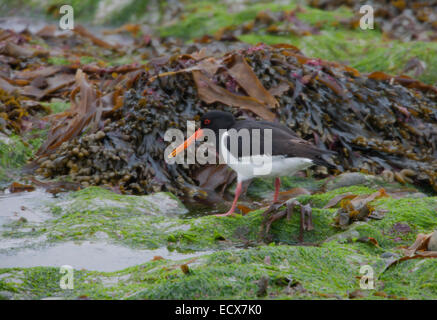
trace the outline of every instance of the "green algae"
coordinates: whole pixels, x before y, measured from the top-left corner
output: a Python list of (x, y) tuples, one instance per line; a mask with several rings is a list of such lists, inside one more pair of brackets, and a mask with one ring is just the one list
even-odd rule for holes
[(58, 101), (54, 101), (56, 102), (44, 103), (40, 103), (49, 108), (50, 108), (52, 114), (60, 113), (65, 111), (69, 109), (71, 105), (70, 102)]
[[(405, 66), (410, 59), (417, 58), (427, 64), (424, 72), (417, 77), (413, 74), (408, 74), (429, 84), (436, 83), (437, 65), (437, 43), (418, 41), (404, 42), (385, 38), (378, 26), (372, 30), (353, 29), (343, 26), (338, 22), (353, 17), (354, 12), (350, 9), (344, 7), (330, 11), (320, 10), (295, 1), (283, 2), (279, 4), (266, 1), (257, 1), (244, 5), (234, 6), (215, 0), (205, 0), (192, 3), (184, 1), (180, 3), (182, 12), (177, 14), (169, 21), (164, 19), (166, 11), (172, 10), (171, 3), (142, 1), (138, 0), (127, 1), (120, 6), (108, 11), (106, 15), (96, 20), (99, 7), (111, 7), (111, 1), (77, 1), (69, 3), (74, 7), (75, 17), (80, 21), (118, 25), (128, 22), (145, 22), (152, 21), (153, 27), (161, 37), (176, 37), (188, 41), (201, 37), (206, 34), (213, 34), (223, 28), (233, 28), (254, 20), (258, 13), (264, 11), (277, 12), (287, 10), (296, 10), (296, 17), (303, 22), (320, 29), (321, 33), (301, 37), (294, 35), (278, 35), (269, 33), (266, 29), (260, 29), (237, 36), (242, 41), (253, 44), (263, 42), (268, 44), (285, 43), (293, 44), (301, 49), (305, 55), (331, 61), (343, 62), (362, 72), (382, 71), (397, 75), (404, 73)], [(50, 63), (62, 65), (66, 63), (65, 58), (51, 58)], [(26, 5), (36, 11), (39, 1), (26, 1)], [(50, 0), (49, 5), (59, 8), (63, 3), (58, 0)]]
[(34, 129), (21, 136), (13, 134), (4, 138), (0, 137), (0, 185), (7, 184), (17, 175), (19, 170), (35, 153), (44, 141), (47, 130), (38, 130)]
[[(71, 0), (68, 4), (74, 8), (74, 18), (80, 21), (89, 21), (93, 19), (96, 11), (98, 7), (99, 1), (89, 0)], [(50, 0), (47, 7), (54, 7), (58, 9), (55, 16), (59, 13), (59, 8), (66, 3), (61, 0)], [(38, 4), (37, 0), (35, 4)]]
[[(159, 209), (147, 201), (147, 197), (119, 195), (105, 189), (94, 187), (75, 192), (53, 207), (55, 219), (43, 226), (50, 235), (60, 232), (59, 240), (74, 239), (87, 239), (94, 233), (100, 231), (106, 232), (111, 240), (132, 246), (154, 248), (165, 245), (169, 250), (188, 251), (218, 250), (217, 252), (179, 261), (161, 259), (115, 272), (75, 271), (75, 289), (63, 290), (58, 287), (60, 276), (58, 268), (30, 268), (0, 269), (0, 291), (11, 292), (15, 298), (27, 298), (38, 299), (52, 296), (71, 299), (83, 296), (96, 299), (257, 299), (257, 281), (265, 275), (269, 278), (268, 299), (320, 299), (331, 298), (348, 299), (350, 293), (359, 289), (360, 267), (368, 264), (375, 270), (375, 287), (363, 299), (405, 298), (422, 299), (437, 298), (436, 287), (426, 279), (432, 280), (437, 270), (436, 260), (420, 260), (402, 262), (387, 269), (388, 261), (380, 256), (384, 253), (400, 254), (396, 246), (412, 243), (417, 232), (429, 232), (436, 227), (436, 198), (383, 198), (370, 203), (377, 210), (383, 210), (384, 220), (372, 220), (354, 223), (346, 230), (337, 229), (333, 224), (336, 209), (320, 209), (331, 199), (341, 193), (370, 194), (377, 190), (366, 186), (352, 186), (336, 189), (325, 193), (299, 197), (301, 201), (312, 204), (315, 230), (304, 234), (305, 243), (319, 243), (315, 246), (297, 246), (299, 230), (299, 215), (296, 210), (289, 222), (285, 219), (274, 222), (271, 231), (273, 243), (263, 246), (259, 233), (263, 209), (255, 210), (244, 216), (224, 217), (207, 216), (191, 219), (175, 216), (152, 215)], [(412, 231), (407, 234), (387, 236), (397, 222), (408, 223)], [(380, 246), (357, 241), (364, 237), (374, 237)], [(179, 266), (184, 263), (189, 263), (190, 272), (184, 275)], [(299, 284), (299, 289), (287, 288), (288, 283)], [(176, 198), (167, 194), (172, 201)], [(148, 218), (143, 221), (139, 216)], [(1, 276), (10, 273), (8, 277)]]
[(70, 65), (71, 63), (67, 58), (60, 56), (51, 56), (47, 59), (47, 63), (53, 65), (58, 65), (63, 66)]
[(406, 64), (410, 59), (417, 58), (425, 62), (427, 67), (423, 74), (416, 78), (427, 83), (433, 83), (437, 80), (435, 76), (437, 65), (436, 55), (437, 45), (434, 43), (419, 41), (409, 42), (403, 42), (396, 40), (386, 41), (378, 30), (371, 30), (363, 31), (359, 29), (357, 30), (325, 30), (319, 35), (312, 35), (303, 37), (289, 36), (284, 36), (265, 34), (249, 34), (240, 36), (240, 40), (253, 44), (263, 42), (268, 44), (287, 43), (297, 46), (306, 55), (310, 57), (315, 57), (330, 61), (342, 62), (364, 73), (369, 73), (375, 71), (381, 71), (396, 75), (403, 74)]
[[(91, 187), (73, 193), (59, 201), (51, 207), (54, 218), (41, 226), (26, 222), (8, 226), (8, 230), (4, 232), (4, 236), (17, 237), (46, 234), (50, 241), (87, 240), (103, 233), (112, 241), (135, 247), (151, 249), (166, 246), (171, 250), (183, 251), (221, 249), (228, 247), (241, 247), (262, 242), (261, 227), (264, 209), (255, 210), (244, 216), (238, 214), (231, 217), (204, 216), (193, 219), (183, 217), (186, 210), (176, 197), (168, 193), (162, 193), (146, 196), (135, 196), (121, 195), (99, 187)], [(388, 249), (398, 245), (399, 240), (396, 232), (388, 236), (396, 222), (408, 222), (412, 230), (409, 234), (401, 234), (402, 244), (410, 242), (417, 232), (428, 232), (436, 227), (435, 216), (435, 198), (428, 197), (424, 199), (407, 198), (403, 199), (381, 199), (370, 203), (377, 210), (382, 210), (385, 216), (383, 220), (371, 220), (354, 224), (349, 228), (354, 228), (362, 236), (373, 237)], [(325, 193), (299, 196), (297, 199), (304, 204), (310, 204), (313, 209), (314, 230), (305, 232), (304, 241), (311, 243), (320, 243), (344, 230), (336, 228), (334, 223), (337, 209), (323, 209), (330, 199), (340, 194), (348, 192), (355, 194), (371, 194), (378, 190), (364, 186), (353, 186), (336, 189)], [(300, 215), (297, 207), (289, 221), (285, 219), (274, 222), (270, 231), (271, 241), (284, 244), (297, 244), (300, 225)], [(22, 232), (23, 228), (33, 231)]]
[[(109, 16), (103, 21), (116, 25), (120, 25), (127, 22), (132, 21), (136, 21), (140, 20), (143, 16), (147, 14), (148, 8), (146, 8), (150, 5), (149, 1), (143, 0), (132, 0), (124, 6), (118, 10), (109, 14)], [(158, 2), (158, 6), (162, 8), (161, 2)]]
[[(263, 240), (260, 230), (264, 209), (253, 211), (244, 216), (240, 215), (236, 215), (232, 217), (222, 217), (208, 216), (197, 219), (193, 222), (188, 223), (192, 226), (187, 230), (178, 231), (169, 235), (169, 239), (171, 239), (175, 246), (186, 247), (193, 249), (207, 248), (233, 245), (236, 246), (244, 246), (250, 243), (257, 243)], [(299, 234), (300, 216), (296, 211), (289, 221), (283, 220), (273, 223), (270, 233), (272, 237), (272, 241), (280, 243), (295, 244), (299, 242), (298, 238)], [(336, 232), (331, 226), (334, 217), (333, 213), (328, 210), (315, 209), (313, 212), (313, 219), (315, 226), (315, 230), (306, 232), (303, 239), (308, 242), (320, 242)]]
[(336, 196), (349, 192), (353, 194), (360, 195), (371, 194), (379, 190), (368, 187), (363, 185), (358, 185), (356, 186), (342, 187), (323, 193), (318, 193), (311, 195), (302, 195), (297, 198), (303, 205), (308, 203), (313, 207), (321, 208), (325, 206), (330, 200)]
[[(360, 261), (367, 262), (368, 256), (359, 256), (354, 260), (347, 258), (352, 251), (338, 246), (330, 246), (322, 247), (265, 246), (237, 251), (224, 251), (202, 256), (189, 265), (190, 273), (184, 274), (178, 266), (188, 260), (175, 262), (166, 260), (151, 261), (142, 265), (111, 273), (80, 271), (74, 271), (74, 290), (63, 290), (59, 288), (60, 273), (58, 268), (43, 268), (13, 269), (24, 271), (18, 278), (22, 283), (15, 286), (15, 297), (30, 297), (35, 299), (51, 296), (60, 296), (64, 298), (74, 298), (84, 295), (94, 299), (232, 299), (255, 299), (258, 290), (257, 281), (263, 276), (269, 276), (268, 298), (316, 298), (323, 294), (335, 294), (341, 297), (346, 297), (348, 292), (357, 288), (359, 284), (356, 278), (359, 273)], [(289, 293), (284, 279), (296, 280), (305, 288), (304, 292)], [(0, 284), (5, 291), (9, 289), (3, 285), (6, 279), (1, 277)], [(271, 262), (264, 262), (267, 256)], [(10, 272), (11, 269), (6, 269), (2, 272)], [(12, 280), (17, 276), (11, 275)]]
[[(321, 209), (335, 196), (343, 193), (370, 194), (378, 190), (378, 186), (369, 184), (342, 188), (298, 197), (299, 202), (312, 205), (315, 230), (305, 233), (304, 240), (319, 246), (298, 246), (299, 216), (297, 208), (290, 221), (280, 220), (271, 225), (272, 245), (263, 246), (259, 234), (263, 209), (252, 211), (248, 215), (222, 218), (207, 216), (190, 219), (176, 215), (164, 216), (155, 201), (149, 201), (144, 197), (118, 195), (102, 188), (88, 188), (75, 193), (52, 207), (53, 220), (39, 226), (23, 221), (8, 225), (3, 237), (33, 237), (48, 235), (49, 242), (92, 239), (103, 233), (107, 235), (106, 241), (112, 241), (137, 248), (155, 248), (167, 246), (169, 250), (187, 251), (222, 250), (199, 258), (190, 264), (190, 274), (183, 274), (178, 266), (193, 259), (180, 261), (158, 260), (111, 273), (75, 269), (75, 290), (63, 290), (59, 288), (60, 273), (58, 268), (47, 267), (0, 269), (0, 291), (12, 292), (15, 298), (37, 299), (58, 296), (70, 299), (85, 296), (95, 299), (256, 299), (257, 281), (263, 276), (269, 276), (268, 298), (277, 299), (337, 298), (346, 299), (349, 293), (359, 288), (359, 266), (369, 264), (375, 268), (377, 277), (375, 290), (370, 290), (368, 298), (376, 298), (375, 292), (412, 299), (437, 299), (437, 259), (427, 259), (406, 261), (386, 269), (387, 262), (380, 257), (383, 253), (398, 254), (397, 246), (411, 244), (418, 233), (428, 233), (437, 227), (437, 197), (396, 199), (388, 198), (376, 200), (370, 204), (385, 215), (383, 219), (355, 222), (346, 230), (335, 228), (333, 222), (337, 209)], [(364, 73), (379, 70), (399, 75), (409, 59), (416, 57), (427, 63), (427, 68), (419, 78), (428, 83), (436, 82), (437, 66), (436, 45), (432, 43), (386, 41), (379, 30), (366, 31), (337, 28), (332, 24), (340, 18), (350, 17), (351, 13), (347, 8), (336, 12), (327, 12), (304, 7), (304, 11), (298, 13), (298, 18), (314, 26), (321, 25), (322, 34), (303, 37), (270, 35), (264, 30), (240, 36), (241, 40), (251, 43), (288, 43), (298, 46), (306, 55), (349, 64)], [(176, 36), (189, 40), (231, 25), (236, 25), (252, 20), (259, 11), (268, 9), (274, 11), (296, 8), (294, 4), (288, 5), (258, 4), (239, 12), (231, 13), (222, 5), (216, 7), (215, 1), (205, 1), (186, 7), (192, 10), (178, 23), (160, 28), (162, 36)], [(37, 139), (27, 141), (13, 135), (11, 145), (0, 142), (0, 181), (5, 170), (17, 169), (29, 159), (42, 142)], [(319, 190), (323, 183), (310, 178), (282, 178), (282, 191), (298, 186), (313, 191)], [(249, 198), (261, 198), (273, 191), (273, 180), (256, 179), (248, 189)], [(138, 2), (132, 0), (132, 6), (120, 11), (115, 22), (120, 23), (140, 17), (142, 13), (133, 9)], [(300, 283), (305, 291), (287, 289), (287, 284), (291, 279)], [(408, 224), (412, 231), (404, 233), (396, 231), (396, 223)], [(372, 237), (378, 241), (379, 247), (357, 240)], [(64, 110), (68, 104), (52, 104), (55, 113)], [(63, 65), (65, 60), (55, 58), (48, 63)], [(128, 62), (122, 58), (110, 61), (109, 65)], [(90, 63), (95, 60), (91, 57), (84, 57), (81, 63)], [(168, 192), (164, 197), (179, 200)], [(79, 19), (85, 17), (79, 9)], [(176, 205), (183, 213), (183, 207)]]
[[(262, 29), (237, 36), (240, 40), (254, 45), (261, 42), (268, 44), (288, 43), (297, 46), (306, 56), (344, 63), (364, 73), (376, 71), (381, 71), (397, 75), (403, 74), (407, 62), (411, 59), (416, 58), (426, 63), (426, 70), (417, 77), (412, 74), (409, 75), (431, 84), (436, 82), (437, 66), (436, 43), (419, 41), (406, 42), (385, 39), (381, 31), (377, 28), (373, 30), (350, 29), (339, 25), (338, 21), (353, 17), (351, 9), (343, 8), (332, 11), (325, 11), (301, 5), (302, 10), (296, 12), (296, 17), (302, 21), (321, 29), (321, 33), (301, 37), (294, 35), (277, 35), (269, 33), (266, 29)], [(187, 40), (198, 38), (206, 34), (213, 34), (222, 28), (236, 26), (254, 20), (258, 12), (265, 11), (273, 11), (292, 10), (297, 8), (295, 1), (285, 4), (257, 3), (235, 12), (230, 12), (226, 5), (215, 3), (215, 1), (202, 1), (191, 6), (186, 6), (183, 18), (175, 21), (173, 25), (159, 27), (160, 35), (178, 37)]]
[[(171, 220), (164, 215), (173, 215), (187, 212), (180, 202), (168, 193), (160, 193), (148, 196), (132, 196), (120, 195), (108, 190), (97, 187), (90, 187), (74, 193), (51, 208), (55, 218), (41, 227), (35, 227), (36, 231), (43, 228), (50, 241), (85, 240), (92, 238), (99, 232), (104, 232), (111, 240), (135, 247), (144, 247), (152, 249), (160, 247), (166, 244), (166, 230), (173, 226)], [(157, 228), (159, 223), (163, 228)]]
[(437, 259), (424, 259), (420, 260), (411, 260), (405, 261), (395, 266), (390, 268), (381, 275), (380, 280), (384, 286), (384, 292), (390, 295), (395, 295), (401, 297), (407, 297), (411, 299), (430, 299), (435, 300), (437, 295)]
[[(376, 210), (381, 210), (384, 214), (383, 220), (372, 220), (366, 223), (363, 223), (355, 227), (360, 234), (375, 238), (381, 246), (389, 249), (403, 245), (409, 245), (413, 243), (418, 233), (428, 233), (437, 228), (437, 197), (430, 197), (419, 199), (406, 197), (402, 199), (385, 198), (377, 200), (372, 203)], [(397, 231), (395, 226), (397, 223), (407, 225), (411, 230), (407, 232), (401, 232)]]
[[(239, 12), (230, 13), (226, 5), (215, 1), (201, 1), (185, 6), (186, 13), (180, 21), (176, 21), (173, 25), (164, 26), (159, 28), (160, 35), (164, 37), (168, 36), (177, 37), (188, 40), (200, 37), (206, 34), (212, 34), (216, 32), (221, 28), (239, 25), (243, 23), (254, 19), (259, 11), (266, 7), (263, 5), (255, 4)], [(287, 7), (288, 6), (273, 4), (267, 7), (273, 11), (278, 11)]]
[[(285, 191), (289, 190), (293, 188), (303, 188), (309, 191), (316, 191), (321, 188), (325, 181), (323, 180), (317, 180), (312, 177), (304, 177), (306, 178), (295, 176), (285, 177), (281, 177), (281, 187), (280, 191)], [(252, 199), (259, 199), (266, 198), (266, 194), (273, 193), (275, 189), (274, 184), (274, 178), (267, 178), (263, 179), (255, 178), (248, 187), (246, 195)]]

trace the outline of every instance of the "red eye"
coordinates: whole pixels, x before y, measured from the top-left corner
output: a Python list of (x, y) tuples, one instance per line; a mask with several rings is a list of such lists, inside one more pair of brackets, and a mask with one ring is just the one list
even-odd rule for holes
[(209, 125), (211, 122), (211, 120), (207, 119), (205, 119), (204, 122), (205, 125)]

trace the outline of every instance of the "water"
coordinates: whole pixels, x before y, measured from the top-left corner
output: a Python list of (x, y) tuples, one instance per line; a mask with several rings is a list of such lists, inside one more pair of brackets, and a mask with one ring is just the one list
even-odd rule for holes
[(179, 260), (190, 258), (210, 253), (213, 251), (206, 251), (191, 253), (180, 253), (175, 251), (171, 252), (166, 248), (161, 248), (154, 250), (150, 250), (132, 249), (127, 247), (101, 242), (95, 242), (85, 241), (80, 243), (68, 242), (36, 249), (32, 248), (16, 250), (10, 250), (5, 253), (0, 253), (0, 268), (13, 267), (32, 267), (43, 266), (60, 267), (67, 264), (77, 270), (81, 269), (110, 272), (123, 269), (150, 261), (156, 256), (162, 256), (164, 259)]
[[(141, 249), (134, 249), (124, 246), (105, 242), (105, 236), (95, 241), (72, 242), (72, 241), (48, 245), (46, 235), (36, 237), (2, 238), (0, 244), (0, 268), (17, 267), (32, 267), (43, 266), (60, 267), (64, 265), (69, 265), (76, 269), (82, 269), (111, 272), (144, 263), (151, 260), (156, 256), (160, 256), (166, 259), (179, 260), (199, 256), (213, 251), (203, 251), (192, 253), (181, 253), (174, 251), (170, 251), (165, 247), (153, 250)], [(38, 189), (32, 192), (8, 193), (0, 194), (0, 235), (2, 229), (7, 229), (6, 225), (23, 218), (34, 224), (43, 224), (48, 220), (54, 218), (47, 205), (59, 200), (42, 189)]]
[(0, 194), (0, 231), (4, 225), (23, 218), (30, 222), (42, 222), (51, 218), (52, 216), (50, 212), (47, 208), (47, 204), (56, 201), (52, 194), (46, 192), (42, 189), (36, 189), (35, 191), (31, 192), (8, 193)]

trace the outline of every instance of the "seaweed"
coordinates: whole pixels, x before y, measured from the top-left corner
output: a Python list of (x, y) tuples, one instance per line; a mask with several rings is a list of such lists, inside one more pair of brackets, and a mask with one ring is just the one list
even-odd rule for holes
[[(262, 44), (248, 49), (230, 52), (218, 58), (202, 55), (176, 54), (158, 63), (149, 63), (145, 71), (136, 76), (130, 89), (125, 92), (123, 106), (110, 115), (103, 125), (100, 139), (96, 139), (95, 133), (87, 132), (63, 143), (55, 152), (56, 160), (42, 166), (36, 171), (48, 177), (67, 175), (84, 184), (102, 184), (109, 187), (118, 186), (124, 193), (146, 193), (166, 190), (179, 194), (197, 191), (195, 176), (199, 174), (199, 165), (178, 166), (164, 162), (164, 132), (169, 128), (177, 128), (186, 131), (186, 120), (197, 119), (209, 109), (229, 110), (239, 117), (268, 118), (272, 114), (276, 120), (287, 125), (305, 139), (311, 140), (321, 148), (338, 152), (335, 172), (354, 171), (376, 174), (392, 172), (395, 177), (401, 177), (400, 170), (409, 170), (408, 180), (416, 184), (431, 185), (436, 190), (437, 155), (435, 126), (437, 121), (436, 97), (437, 88), (404, 76), (394, 77), (381, 72), (365, 75), (352, 68), (340, 64), (303, 56), (298, 49), (287, 45), (268, 46)], [(232, 76), (232, 66), (243, 57), (246, 66), (260, 82), (249, 89), (242, 80)], [(277, 106), (253, 98), (256, 93), (264, 90), (276, 93)], [(200, 80), (207, 81), (222, 99), (208, 99), (198, 85)], [(236, 103), (230, 96), (257, 101), (258, 109)], [(43, 164), (46, 158), (39, 158), (38, 162)], [(227, 179), (223, 184), (230, 185)]]

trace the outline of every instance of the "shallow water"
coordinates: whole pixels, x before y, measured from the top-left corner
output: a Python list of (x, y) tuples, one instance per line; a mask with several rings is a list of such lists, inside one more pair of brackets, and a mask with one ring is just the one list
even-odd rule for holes
[[(160, 256), (166, 259), (179, 260), (202, 255), (211, 252), (181, 253), (174, 251), (170, 252), (166, 247), (153, 250), (139, 249), (132, 249), (128, 247), (105, 242), (106, 235), (95, 241), (70, 242), (48, 245), (46, 236), (34, 237), (3, 238), (0, 244), (0, 268), (11, 267), (29, 267), (46, 266), (59, 267), (63, 265), (69, 265), (76, 269), (97, 270), (111, 272), (150, 261), (156, 256)], [(9, 193), (8, 191), (0, 195), (0, 229), (7, 229), (8, 224), (23, 218), (30, 222), (38, 224), (53, 218), (48, 205), (60, 200), (41, 189), (31, 192)]]
[(55, 200), (52, 194), (46, 192), (42, 189), (37, 189), (32, 192), (27, 192), (11, 193), (7, 192), (0, 194), (0, 229), (6, 224), (10, 223), (24, 217), (27, 221), (34, 222), (42, 222), (51, 218), (52, 216), (46, 206)]
[(161, 248), (154, 250), (147, 250), (131, 249), (127, 247), (101, 242), (95, 242), (85, 241), (80, 243), (68, 242), (42, 248), (34, 249), (33, 248), (16, 250), (11, 250), (6, 253), (0, 253), (0, 268), (11, 267), (27, 267), (46, 266), (59, 267), (67, 264), (75, 269), (83, 269), (110, 272), (119, 270), (147, 262), (151, 260), (156, 256), (160, 256), (166, 259), (177, 260), (191, 258), (212, 252), (180, 253), (175, 251), (171, 252), (166, 248)]

